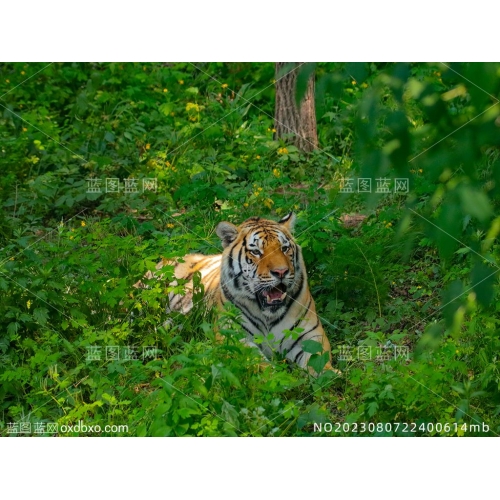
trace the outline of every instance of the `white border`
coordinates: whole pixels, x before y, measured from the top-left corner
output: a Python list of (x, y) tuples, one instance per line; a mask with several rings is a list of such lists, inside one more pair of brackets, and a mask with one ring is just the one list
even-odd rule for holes
[(144, 0), (140, 3), (88, 0), (83, 4), (52, 0), (41, 2), (29, 0), (23, 2), (9, 2), (1, 8), (2, 26), (0, 34), (0, 60), (9, 61), (245, 61), (498, 61), (497, 19), (499, 7), (493, 3), (480, 0), (466, 7), (456, 4), (426, 0), (410, 3), (393, 0), (344, 2), (327, 2), (316, 0), (305, 2), (271, 2), (260, 0), (244, 3), (226, 1), (155, 2)]
[(498, 492), (498, 463), (495, 459), (498, 443), (491, 438), (460, 438), (438, 439), (414, 438), (393, 439), (389, 438), (263, 438), (255, 439), (221, 438), (192, 439), (188, 438), (87, 438), (9, 439), (1, 440), (2, 449), (1, 460), (5, 494), (7, 483), (14, 486), (20, 498), (92, 498), (151, 498), (151, 494), (160, 494), (162, 498), (181, 498), (232, 499), (246, 498), (279, 499), (289, 496), (293, 498), (337, 498), (343, 493), (349, 498), (419, 499), (424, 498), (486, 498), (487, 494)]

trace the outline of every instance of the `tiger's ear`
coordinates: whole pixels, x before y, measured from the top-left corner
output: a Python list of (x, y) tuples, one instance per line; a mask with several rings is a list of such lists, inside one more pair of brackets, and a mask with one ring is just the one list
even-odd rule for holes
[(290, 233), (292, 233), (294, 229), (296, 219), (296, 215), (292, 212), (291, 212), (278, 221), (278, 223), (283, 225), (288, 229)]
[(217, 227), (216, 230), (217, 235), (221, 238), (222, 244), (224, 248), (230, 244), (237, 238), (238, 234), (238, 230), (236, 226), (229, 222), (220, 222)]

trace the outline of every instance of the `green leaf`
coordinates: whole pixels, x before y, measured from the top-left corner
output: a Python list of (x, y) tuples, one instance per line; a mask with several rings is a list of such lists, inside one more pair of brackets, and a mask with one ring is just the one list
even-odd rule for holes
[(238, 429), (239, 427), (238, 413), (235, 407), (226, 401), (223, 401), (221, 412), (221, 416), (224, 420), (228, 422)]
[(325, 352), (321, 355), (317, 354), (313, 354), (310, 358), (308, 364), (308, 366), (312, 367), (316, 373), (320, 373), (324, 368), (328, 362), (330, 357), (330, 353), (329, 352)]
[(115, 135), (111, 132), (107, 131), (104, 136), (104, 139), (108, 142), (114, 142), (115, 140)]
[(48, 315), (48, 309), (41, 307), (43, 308), (36, 308), (33, 312), (33, 316), (35, 320), (36, 321), (42, 325), (44, 325), (47, 323)]
[(11, 322), (7, 327), (7, 332), (11, 335), (12, 335), (16, 334), (20, 326), (21, 325), (17, 322)]
[(471, 276), (473, 291), (476, 295), (478, 302), (485, 306), (492, 302), (494, 295), (493, 285), (500, 271), (499, 269), (494, 269), (482, 263), (477, 263), (473, 268)]
[(490, 218), (493, 214), (490, 202), (487, 196), (483, 191), (475, 190), (468, 186), (463, 186), (459, 191), (462, 205), (462, 209), (466, 215), (468, 214), (482, 222), (483, 222)]
[(368, 407), (367, 412), (369, 417), (372, 417), (376, 412), (378, 408), (378, 403), (376, 402), (370, 402), (368, 405)]
[(173, 111), (174, 107), (174, 103), (168, 102), (159, 106), (159, 111), (163, 114), (167, 116), (169, 116), (172, 111)]
[(323, 352), (323, 348), (322, 344), (316, 341), (312, 340), (306, 340), (302, 342), (302, 347), (305, 352), (313, 354)]

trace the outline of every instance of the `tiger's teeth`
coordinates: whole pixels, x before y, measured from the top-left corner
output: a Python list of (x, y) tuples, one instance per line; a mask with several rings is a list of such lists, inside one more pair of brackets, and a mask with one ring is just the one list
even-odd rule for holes
[(273, 302), (280, 301), (278, 302), (283, 301), (287, 294), (286, 292), (282, 294), (279, 299), (271, 299), (269, 295), (266, 295), (266, 300), (268, 304), (272, 304)]

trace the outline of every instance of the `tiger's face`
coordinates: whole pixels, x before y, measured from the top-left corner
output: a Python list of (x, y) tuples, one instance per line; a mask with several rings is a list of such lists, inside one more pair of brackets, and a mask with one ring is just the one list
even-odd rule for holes
[(303, 264), (299, 246), (295, 242), (291, 233), (295, 215), (290, 214), (278, 222), (252, 217), (237, 227), (225, 221), (219, 224), (216, 231), (221, 238), (225, 250), (223, 259), (227, 278), (222, 284), (226, 293), (242, 295), (248, 300), (255, 301), (266, 314), (277, 312), (293, 299), (293, 295), (299, 289), (303, 279), (302, 270)]

